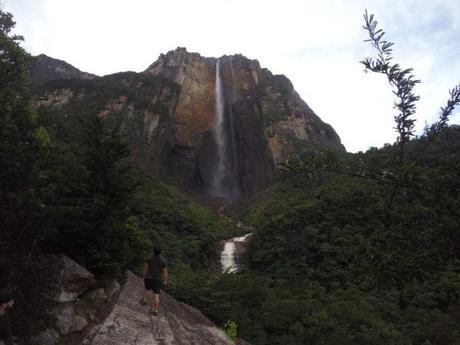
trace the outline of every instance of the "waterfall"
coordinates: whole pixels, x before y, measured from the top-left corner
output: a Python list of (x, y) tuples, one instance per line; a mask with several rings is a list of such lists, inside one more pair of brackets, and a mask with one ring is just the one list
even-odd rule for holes
[[(229, 200), (237, 200), (240, 196), (240, 189), (238, 165), (238, 157), (233, 110), (231, 105), (235, 102), (236, 94), (234, 85), (235, 83), (235, 72), (232, 59), (226, 58), (218, 58), (216, 64), (215, 97), (215, 113), (214, 126), (212, 131), (216, 147), (213, 173), (209, 185), (209, 194), (213, 196)], [(222, 71), (224, 62), (230, 67), (231, 77), (231, 89), (229, 89), (229, 78), (224, 80), (228, 82), (225, 85)]]
[(215, 114), (214, 133), (217, 149), (217, 164), (215, 172), (212, 182), (212, 192), (215, 196), (224, 197), (226, 196), (224, 190), (224, 183), (226, 171), (226, 147), (224, 121), (224, 100), (221, 76), (220, 73), (220, 61), (218, 58), (216, 65), (215, 99)]
[[(235, 177), (236, 185), (239, 186), (238, 166), (237, 151), (236, 138), (235, 134), (234, 113), (232, 107), (230, 107), (230, 127), (231, 137), (232, 159), (233, 157), (232, 166), (232, 175)], [(232, 79), (232, 83), (231, 104), (235, 103), (236, 99), (236, 85), (237, 81), (233, 62), (233, 58), (230, 58), (230, 67)], [(240, 196), (240, 191), (238, 187), (234, 191), (234, 195), (236, 198)]]
[(223, 250), (221, 253), (221, 261), (222, 271), (225, 272), (232, 273), (236, 271), (237, 271), (236, 257), (235, 252), (236, 254), (236, 247), (235, 242), (231, 241), (226, 241)]
[[(252, 233), (249, 233), (243, 236), (233, 238), (225, 243), (224, 247), (221, 253), (221, 261), (222, 271), (225, 273), (233, 273), (238, 271), (241, 267), (241, 259), (240, 254), (238, 248), (248, 240)], [(237, 245), (238, 242), (241, 245)]]

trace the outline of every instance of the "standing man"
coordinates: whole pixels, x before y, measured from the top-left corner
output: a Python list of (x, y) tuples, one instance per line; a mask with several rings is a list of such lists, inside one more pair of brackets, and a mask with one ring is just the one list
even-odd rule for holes
[(160, 256), (161, 252), (161, 249), (157, 247), (154, 247), (154, 253), (146, 262), (144, 268), (144, 284), (145, 288), (143, 298), (143, 302), (146, 303), (148, 302), (148, 291), (151, 290), (154, 295), (154, 300), (152, 308), (152, 314), (157, 317), (160, 304), (160, 296), (159, 296), (161, 288), (167, 286), (168, 276), (167, 265), (164, 259)]
[(12, 308), (14, 304), (13, 294), (10, 290), (5, 288), (1, 288), (0, 291), (0, 339), (7, 345), (14, 345), (13, 340), (10, 324), (9, 320), (8, 309)]

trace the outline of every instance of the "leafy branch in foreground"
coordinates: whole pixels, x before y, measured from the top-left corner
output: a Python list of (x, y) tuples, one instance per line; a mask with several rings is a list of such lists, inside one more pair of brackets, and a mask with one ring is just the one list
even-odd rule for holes
[(364, 42), (371, 42), (372, 46), (377, 50), (377, 58), (366, 58), (361, 62), (367, 70), (374, 72), (385, 74), (389, 82), (393, 89), (393, 92), (398, 98), (393, 107), (400, 112), (395, 117), (396, 129), (399, 134), (397, 141), (399, 145), (399, 157), (401, 161), (404, 159), (404, 146), (414, 134), (415, 119), (411, 118), (415, 114), (416, 104), (420, 97), (414, 94), (414, 88), (420, 81), (412, 74), (413, 68), (402, 69), (398, 63), (392, 63), (392, 49), (393, 43), (383, 39), (385, 32), (377, 28), (377, 22), (374, 18), (373, 14), (369, 15), (366, 9), (364, 16), (365, 23), (363, 27), (369, 33), (369, 38)]
[[(377, 22), (374, 18), (374, 14), (369, 15), (366, 9), (364, 16), (365, 23), (362, 27), (369, 33), (369, 38), (364, 42), (371, 42), (371, 44), (377, 51), (377, 56), (374, 58), (365, 58), (361, 63), (365, 66), (366, 71), (370, 71), (385, 74), (390, 84), (393, 88), (393, 92), (398, 98), (394, 107), (399, 110), (399, 114), (395, 117), (396, 129), (399, 134), (397, 139), (397, 143), (400, 147), (399, 152), (401, 163), (404, 159), (404, 147), (414, 134), (415, 119), (411, 118), (415, 114), (416, 106), (416, 102), (419, 101), (419, 96), (415, 95), (413, 89), (421, 81), (414, 78), (413, 68), (403, 69), (396, 63), (392, 63), (392, 47), (394, 43), (383, 39), (385, 32), (377, 28)], [(452, 113), (456, 105), (460, 104), (460, 84), (449, 91), (450, 96), (445, 107), (441, 107), (441, 112), (438, 121), (431, 125), (426, 127), (424, 133), (428, 137), (433, 137), (446, 127), (449, 117)]]
[(430, 190), (429, 184), (421, 166), (417, 165), (417, 160), (420, 155), (429, 145), (437, 134), (447, 126), (448, 120), (456, 105), (460, 104), (460, 84), (450, 90), (450, 96), (445, 107), (441, 107), (441, 111), (438, 121), (424, 129), (425, 145), (407, 157), (406, 148), (407, 144), (415, 134), (415, 118), (416, 104), (420, 97), (414, 94), (414, 87), (421, 82), (412, 75), (413, 68), (402, 69), (399, 64), (393, 63), (392, 48), (394, 43), (384, 39), (385, 32), (377, 28), (377, 22), (372, 15), (365, 11), (364, 17), (365, 23), (362, 27), (369, 33), (369, 38), (364, 42), (369, 42), (377, 51), (377, 56), (373, 58), (369, 57), (360, 62), (365, 66), (365, 70), (385, 74), (398, 100), (393, 105), (398, 111), (398, 115), (394, 117), (396, 124), (395, 128), (399, 134), (396, 142), (397, 150), (390, 150), (396, 154), (387, 155), (386, 159), (376, 165), (368, 161), (359, 155), (340, 155), (329, 150), (300, 158), (294, 156), (287, 162), (280, 164), (282, 171), (295, 174), (306, 173), (307, 177), (319, 172), (336, 173), (368, 179), (372, 179), (381, 183), (392, 185), (397, 189), (401, 187), (422, 190)]
[(303, 174), (308, 180), (318, 173), (337, 174), (375, 181), (383, 185), (398, 186), (415, 190), (431, 192), (427, 179), (414, 164), (406, 164), (401, 174), (406, 177), (402, 180), (399, 175), (394, 173), (391, 168), (387, 167), (383, 164), (374, 165), (368, 162), (368, 160), (365, 156), (354, 154), (338, 154), (334, 149), (330, 149), (320, 152), (313, 152), (308, 154), (301, 158), (297, 156), (290, 157), (288, 161), (279, 164), (281, 170), (286, 176)]
[(438, 121), (430, 126), (425, 128), (425, 134), (428, 136), (432, 136), (438, 134), (447, 124), (449, 117), (452, 113), (456, 105), (460, 104), (460, 84), (459, 84), (449, 91), (450, 96), (445, 107), (441, 107), (441, 112)]

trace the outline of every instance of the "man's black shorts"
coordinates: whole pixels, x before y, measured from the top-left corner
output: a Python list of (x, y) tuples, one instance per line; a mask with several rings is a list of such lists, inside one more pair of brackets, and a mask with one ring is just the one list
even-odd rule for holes
[(152, 290), (154, 294), (159, 294), (162, 287), (162, 281), (158, 279), (146, 278), (144, 280), (144, 285), (147, 290)]

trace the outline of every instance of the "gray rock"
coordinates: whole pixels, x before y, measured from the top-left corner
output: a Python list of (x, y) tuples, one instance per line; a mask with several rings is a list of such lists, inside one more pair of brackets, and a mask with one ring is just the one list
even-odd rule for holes
[(228, 337), (198, 310), (176, 300), (163, 291), (161, 295), (161, 307), (159, 316), (153, 316), (149, 314), (149, 308), (139, 303), (143, 293), (143, 287), (142, 280), (128, 271), (126, 282), (123, 286), (117, 302), (112, 312), (90, 340), (90, 345), (153, 345), (157, 344), (168, 345), (184, 345), (201, 344), (228, 345), (235, 344)]
[(30, 340), (31, 344), (36, 345), (55, 345), (57, 342), (59, 338), (59, 334), (56, 330), (52, 329), (47, 329), (38, 335), (31, 338)]
[(72, 303), (68, 303), (63, 305), (56, 308), (51, 311), (51, 315), (55, 316), (56, 321), (55, 325), (61, 335), (65, 335), (69, 333), (72, 327), (74, 321), (75, 315), (74, 307)]
[(88, 321), (84, 317), (76, 315), (73, 321), (70, 332), (77, 332), (82, 330), (88, 325)]
[(88, 298), (96, 305), (100, 305), (106, 303), (108, 298), (103, 288), (98, 288), (88, 293)]
[(116, 281), (112, 281), (108, 286), (106, 289), (107, 298), (112, 299), (114, 295), (118, 293), (120, 289), (120, 284)]
[(46, 275), (47, 279), (48, 285), (43, 293), (45, 297), (55, 302), (64, 303), (74, 301), (91, 286), (96, 283), (93, 274), (65, 255), (46, 254), (39, 257), (38, 262), (41, 268), (41, 274)]
[(90, 339), (93, 339), (100, 329), (102, 325), (97, 325), (88, 331), (88, 332), (84, 340), (83, 340), (81, 345), (92, 345), (92, 340)]

